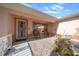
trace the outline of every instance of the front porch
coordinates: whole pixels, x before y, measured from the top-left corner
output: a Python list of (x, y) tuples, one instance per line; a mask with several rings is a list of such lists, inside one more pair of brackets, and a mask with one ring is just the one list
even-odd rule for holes
[[(12, 37), (13, 41), (12, 39), (13, 42), (18, 41), (20, 41), (21, 39), (21, 41), (25, 39), (25, 40), (30, 41), (34, 39), (38, 39), (50, 37), (55, 35), (56, 33), (57, 28), (57, 24), (55, 23), (50, 22), (46, 21), (41, 20), (43, 21), (39, 20), (42, 22), (40, 22), (34, 19), (31, 20), (30, 18), (22, 17), (23, 16), (12, 15), (13, 23), (12, 27), (13, 25), (13, 29), (10, 30), (14, 32), (12, 32)], [(52, 28), (52, 26), (53, 26), (53, 27)], [(53, 30), (53, 31), (52, 32), (52, 30)]]

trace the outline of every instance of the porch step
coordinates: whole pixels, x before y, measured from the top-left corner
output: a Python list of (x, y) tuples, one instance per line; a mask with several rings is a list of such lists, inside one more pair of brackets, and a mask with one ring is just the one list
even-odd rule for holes
[(32, 54), (29, 46), (27, 42), (23, 43), (21, 43), (13, 46), (11, 50), (9, 52), (7, 56), (32, 56)]

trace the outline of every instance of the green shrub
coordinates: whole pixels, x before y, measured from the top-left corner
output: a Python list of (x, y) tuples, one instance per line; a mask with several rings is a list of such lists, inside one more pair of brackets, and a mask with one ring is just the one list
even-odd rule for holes
[(62, 56), (72, 56), (73, 54), (73, 52), (70, 41), (60, 37), (62, 36), (60, 35), (56, 35), (56, 39), (53, 45), (51, 46), (54, 48), (54, 52), (55, 52)]

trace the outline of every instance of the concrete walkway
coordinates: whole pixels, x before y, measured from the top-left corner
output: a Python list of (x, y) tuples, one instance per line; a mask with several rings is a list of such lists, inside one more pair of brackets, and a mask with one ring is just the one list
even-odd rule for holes
[(52, 44), (54, 41), (55, 37), (48, 37), (50, 38), (46, 38), (38, 40), (30, 41), (29, 43), (34, 56), (50, 56), (53, 50)]
[(23, 43), (21, 43), (13, 46), (11, 50), (9, 51), (7, 56), (32, 56), (32, 54), (29, 46), (27, 42)]

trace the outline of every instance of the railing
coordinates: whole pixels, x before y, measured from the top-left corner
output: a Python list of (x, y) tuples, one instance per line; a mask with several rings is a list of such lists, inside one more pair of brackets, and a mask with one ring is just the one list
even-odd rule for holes
[(9, 49), (12, 47), (12, 34), (10, 34), (5, 36), (4, 36), (0, 38), (0, 56), (6, 55), (5, 54), (8, 50)]

